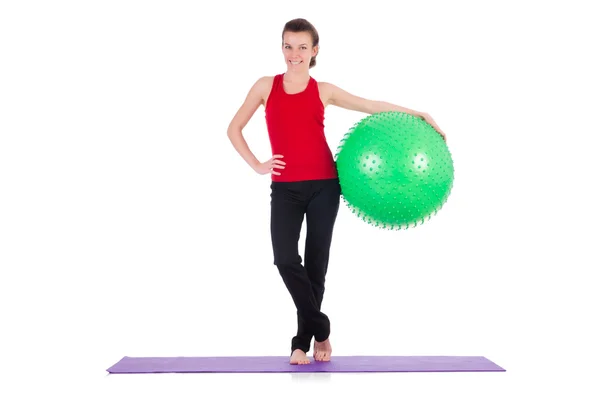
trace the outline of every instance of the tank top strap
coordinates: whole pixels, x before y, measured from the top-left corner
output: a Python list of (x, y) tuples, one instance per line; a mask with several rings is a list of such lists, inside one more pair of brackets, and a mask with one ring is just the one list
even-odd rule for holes
[(320, 95), (318, 85), (318, 83), (311, 75), (310, 80), (310, 81), (307, 88), (308, 93), (312, 96), (316, 96), (320, 101)]
[(318, 84), (318, 82), (311, 76), (309, 84), (307, 88), (307, 94), (311, 99), (311, 100), (316, 102), (322, 106), (322, 102)]
[(283, 74), (279, 74), (275, 75), (273, 83), (273, 91), (278, 93), (279, 94), (283, 93), (284, 92), (283, 85)]

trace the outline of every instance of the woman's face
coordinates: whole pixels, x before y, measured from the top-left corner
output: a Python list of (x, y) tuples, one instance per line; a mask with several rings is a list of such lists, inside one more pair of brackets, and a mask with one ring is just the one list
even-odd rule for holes
[(310, 59), (317, 54), (318, 48), (316, 47), (312, 48), (312, 39), (310, 33), (306, 32), (285, 32), (283, 39), (283, 43), (282, 48), (287, 67), (291, 70), (300, 70), (309, 69)]

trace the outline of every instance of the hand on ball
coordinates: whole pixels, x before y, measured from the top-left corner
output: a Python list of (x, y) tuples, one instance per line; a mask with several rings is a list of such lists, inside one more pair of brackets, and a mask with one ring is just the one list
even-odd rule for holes
[(421, 118), (429, 124), (441, 135), (444, 140), (446, 140), (446, 136), (437, 124), (433, 119), (428, 113), (419, 113), (419, 117)]

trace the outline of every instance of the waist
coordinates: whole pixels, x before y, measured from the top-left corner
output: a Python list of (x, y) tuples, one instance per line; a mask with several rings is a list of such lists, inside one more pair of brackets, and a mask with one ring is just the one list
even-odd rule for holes
[(283, 160), (286, 164), (284, 169), (275, 169), (276, 171), (281, 173), (281, 175), (272, 175), (272, 181), (278, 181), (282, 182), (310, 180), (334, 179), (338, 177), (336, 165), (332, 157), (318, 162), (303, 163), (292, 161), (288, 161), (284, 158)]

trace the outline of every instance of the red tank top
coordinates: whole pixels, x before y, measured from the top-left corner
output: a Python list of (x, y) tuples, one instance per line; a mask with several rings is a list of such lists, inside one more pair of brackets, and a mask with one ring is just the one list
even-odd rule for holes
[(293, 181), (331, 179), (337, 177), (337, 171), (333, 156), (325, 138), (324, 127), (324, 107), (319, 95), (318, 84), (311, 76), (305, 91), (295, 94), (289, 94), (283, 90), (283, 74), (274, 76), (272, 88), (265, 107), (265, 118), (272, 150), (272, 154), (280, 154), (284, 156), (282, 159), (286, 164), (284, 169), (275, 169), (282, 175), (271, 175), (273, 181)]

